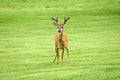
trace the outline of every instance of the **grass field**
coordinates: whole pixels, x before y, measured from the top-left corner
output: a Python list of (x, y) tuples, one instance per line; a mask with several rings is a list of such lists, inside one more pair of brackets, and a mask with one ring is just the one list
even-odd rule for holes
[[(62, 0), (6, 0), (0, 0), (0, 80), (120, 80), (120, 0)], [(53, 21), (49, 18), (54, 17), (59, 17), (59, 22), (62, 23), (64, 16), (71, 16), (71, 18), (66, 25), (65, 31), (68, 36), (69, 40), (70, 53), (72, 60), (73, 64), (70, 65), (65, 51), (64, 60), (64, 65), (60, 65), (52, 64), (55, 53), (54, 48), (54, 37), (57, 32), (56, 26), (54, 28)]]

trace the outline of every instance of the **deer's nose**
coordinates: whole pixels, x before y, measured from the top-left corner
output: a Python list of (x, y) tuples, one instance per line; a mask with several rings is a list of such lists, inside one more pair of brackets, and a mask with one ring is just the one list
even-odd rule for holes
[(62, 31), (58, 30), (59, 33)]

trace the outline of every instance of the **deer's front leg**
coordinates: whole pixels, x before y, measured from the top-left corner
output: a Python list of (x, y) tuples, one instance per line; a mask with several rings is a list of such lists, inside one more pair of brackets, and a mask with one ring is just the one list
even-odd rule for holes
[(57, 63), (59, 66), (59, 50), (58, 48), (56, 52), (57, 58)]
[(57, 65), (59, 62), (59, 57), (58, 59), (59, 55), (59, 51), (58, 48), (55, 48), (55, 52), (56, 52), (55, 58), (54, 58), (53, 62), (54, 64), (57, 57)]
[(64, 63), (63, 59), (64, 55), (64, 47), (62, 50), (62, 58), (61, 56), (62, 60), (62, 66)]
[(56, 55), (54, 61), (54, 63), (57, 57), (57, 64), (59, 64), (59, 49), (57, 48), (54, 50), (56, 51)]
[(57, 55), (56, 53), (53, 63), (55, 63), (56, 57), (57, 59)]

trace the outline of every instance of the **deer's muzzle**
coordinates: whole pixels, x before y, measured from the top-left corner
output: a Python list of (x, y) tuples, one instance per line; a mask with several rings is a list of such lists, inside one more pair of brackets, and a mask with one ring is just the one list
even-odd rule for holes
[(62, 31), (58, 30), (58, 34), (59, 33)]

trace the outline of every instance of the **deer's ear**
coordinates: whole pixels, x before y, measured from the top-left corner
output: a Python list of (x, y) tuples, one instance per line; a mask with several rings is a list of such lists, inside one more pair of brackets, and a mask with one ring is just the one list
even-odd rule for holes
[(59, 24), (57, 22), (53, 22), (54, 26), (58, 26)]

